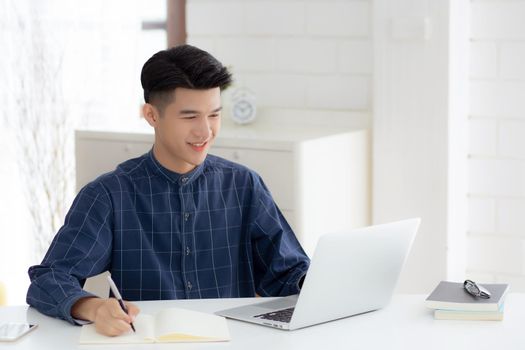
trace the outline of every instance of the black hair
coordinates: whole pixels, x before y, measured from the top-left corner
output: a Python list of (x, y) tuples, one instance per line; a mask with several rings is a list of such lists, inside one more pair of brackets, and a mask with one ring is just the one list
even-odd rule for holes
[(217, 59), (207, 52), (196, 47), (186, 44), (157, 52), (144, 64), (141, 74), (141, 83), (144, 90), (144, 99), (146, 103), (152, 103), (162, 111), (166, 105), (173, 101), (174, 94), (174, 90), (179, 87), (191, 89), (209, 89), (219, 87), (221, 91), (227, 88), (232, 82), (232, 74)]

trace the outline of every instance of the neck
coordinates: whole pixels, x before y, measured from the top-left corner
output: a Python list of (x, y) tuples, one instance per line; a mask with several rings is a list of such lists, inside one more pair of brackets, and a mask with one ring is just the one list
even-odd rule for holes
[(178, 161), (174, 159), (166, 150), (161, 147), (156, 142), (153, 147), (153, 153), (155, 158), (162, 166), (171, 171), (180, 174), (184, 174), (189, 172), (196, 168), (196, 166), (183, 161)]

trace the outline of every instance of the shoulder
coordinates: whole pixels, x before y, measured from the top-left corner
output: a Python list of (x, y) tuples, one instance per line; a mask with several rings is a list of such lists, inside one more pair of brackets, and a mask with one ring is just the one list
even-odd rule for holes
[(223, 158), (215, 155), (209, 154), (206, 159), (205, 163), (204, 172), (207, 173), (215, 173), (221, 174), (225, 176), (234, 176), (239, 178), (248, 179), (251, 181), (253, 181), (260, 178), (259, 174), (255, 171), (251, 169), (246, 166)]
[(145, 165), (148, 156), (147, 153), (142, 156), (130, 159), (120, 164), (112, 171), (102, 174), (85, 186), (84, 189), (108, 194), (115, 191), (121, 191), (123, 187), (128, 187), (132, 185), (132, 183), (142, 178), (146, 178), (152, 176)]
[(205, 171), (212, 172), (214, 171), (219, 172), (234, 172), (242, 174), (251, 174), (255, 173), (254, 171), (245, 166), (212, 154), (208, 154), (206, 158), (205, 165)]
[(261, 176), (254, 170), (244, 165), (210, 154), (206, 158), (204, 173), (213, 176), (219, 176), (227, 182), (233, 182), (237, 186), (241, 187), (251, 192), (262, 192), (266, 193), (269, 192)]

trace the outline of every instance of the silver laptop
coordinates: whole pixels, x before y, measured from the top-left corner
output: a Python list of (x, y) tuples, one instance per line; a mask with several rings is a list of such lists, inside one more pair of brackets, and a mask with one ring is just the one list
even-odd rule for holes
[(397, 222), (341, 232), (323, 235), (319, 240), (300, 294), (215, 312), (216, 314), (230, 318), (287, 330), (293, 330), (379, 309), (387, 305), (392, 297), (396, 284), (420, 223), (420, 219), (416, 218)]

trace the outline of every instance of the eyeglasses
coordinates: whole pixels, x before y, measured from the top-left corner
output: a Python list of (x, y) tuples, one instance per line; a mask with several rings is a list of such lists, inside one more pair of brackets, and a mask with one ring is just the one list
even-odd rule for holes
[(475, 297), (478, 297), (484, 299), (488, 299), (491, 297), (491, 293), (485, 288), (482, 286), (477, 284), (473, 281), (469, 280), (465, 280), (464, 283), (464, 289), (470, 294)]

